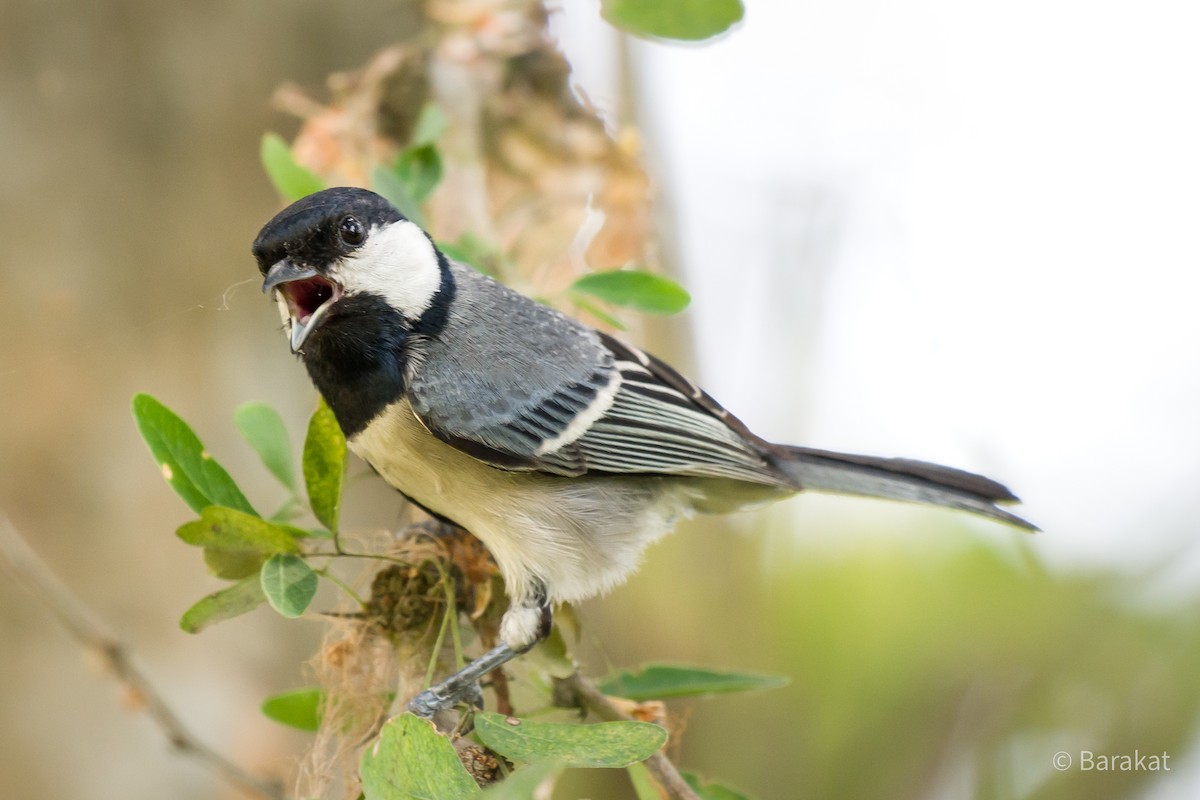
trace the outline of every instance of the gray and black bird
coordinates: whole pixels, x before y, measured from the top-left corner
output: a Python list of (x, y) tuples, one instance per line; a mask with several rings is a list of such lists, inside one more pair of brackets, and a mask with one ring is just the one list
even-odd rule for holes
[(511, 606), (502, 619), (500, 644), (458, 673), (414, 698), (409, 709), (426, 717), (467, 697), (481, 676), (547, 637), (555, 603), (584, 600), (619, 585), (636, 568), (644, 548), (692, 513), (725, 513), (760, 505), (806, 490), (904, 500), (965, 510), (1024, 528), (1034, 527), (997, 505), (1017, 501), (1008, 488), (984, 476), (920, 461), (843, 454), (766, 442), (665, 362), (518, 293), (445, 256), (426, 233), (381, 196), (359, 188), (333, 188), (313, 194), (286, 208), (264, 226), (252, 247), (267, 291), (274, 291), (290, 342), (345, 433), (349, 447), (410, 500), (470, 531), (486, 545), (503, 575)]

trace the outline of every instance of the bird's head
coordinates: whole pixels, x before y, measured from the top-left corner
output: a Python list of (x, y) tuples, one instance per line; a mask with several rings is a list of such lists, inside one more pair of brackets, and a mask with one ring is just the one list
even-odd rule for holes
[(316, 329), (361, 302), (383, 302), (414, 324), (433, 306), (446, 278), (443, 260), (427, 234), (378, 194), (362, 189), (343, 187), (324, 190), (304, 198), (286, 208), (264, 226), (253, 244), (253, 252), (264, 279), (263, 292), (274, 291), (293, 351), (298, 353)]

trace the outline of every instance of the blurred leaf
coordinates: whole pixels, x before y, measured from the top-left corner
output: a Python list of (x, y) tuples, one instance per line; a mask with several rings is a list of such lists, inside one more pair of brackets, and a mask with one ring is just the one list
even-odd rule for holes
[(644, 763), (638, 762), (625, 767), (638, 800), (662, 800), (662, 796)]
[(493, 713), (481, 712), (475, 715), (476, 733), (487, 746), (513, 761), (532, 762), (551, 760), (565, 767), (622, 767), (643, 760), (658, 751), (667, 740), (667, 732), (659, 726), (643, 722), (624, 721), (606, 722), (585, 725), (526, 721)]
[(376, 166), (371, 173), (371, 184), (374, 191), (382, 196), (395, 206), (403, 216), (420, 226), (424, 227), (424, 218), (418, 202), (411, 194), (402, 179), (392, 170), (384, 166)]
[(471, 267), (484, 274), (495, 277), (497, 273), (496, 265), (500, 257), (498, 253), (479, 237), (468, 233), (462, 235), (457, 242), (439, 242), (437, 246), (447, 257)]
[(427, 102), (422, 108), (416, 123), (409, 147), (417, 147), (432, 144), (444, 131), (448, 124), (445, 115), (437, 104), (433, 102)]
[(398, 156), (391, 169), (403, 184), (409, 197), (418, 204), (423, 203), (442, 178), (443, 166), (439, 152), (431, 143), (405, 149)]
[(694, 790), (701, 800), (752, 800), (749, 796), (742, 794), (716, 782), (704, 781), (694, 773), (684, 771), (680, 773), (689, 786)]
[(337, 530), (347, 452), (345, 438), (332, 412), (322, 399), (310, 420), (303, 453), (303, 472), (310, 504), (316, 518), (331, 531)]
[(235, 413), (236, 424), (242, 436), (258, 454), (264, 465), (284, 486), (295, 492), (297, 488), (291, 445), (282, 419), (275, 409), (263, 403), (246, 403), (238, 407)]
[(600, 683), (598, 688), (606, 694), (618, 696), (633, 700), (646, 700), (727, 693), (776, 688), (787, 685), (790, 681), (786, 677), (719, 671), (705, 668), (663, 664), (648, 665), (637, 671), (621, 671)]
[(258, 573), (267, 556), (260, 552), (206, 547), (203, 551), (203, 559), (211, 574), (219, 578), (227, 580), (238, 580)]
[(387, 721), (374, 744), (365, 749), (360, 762), (360, 772), (365, 800), (464, 800), (478, 795), (477, 785), (460, 761), (454, 747), (447, 738), (439, 734), (430, 721), (405, 712)]
[(524, 656), (527, 663), (535, 666), (540, 671), (553, 678), (564, 679), (572, 675), (577, 667), (575, 662), (570, 655), (570, 651), (558, 619), (554, 619), (556, 624), (552, 626), (550, 634), (540, 643)]
[(181, 618), (180, 627), (186, 632), (194, 634), (214, 624), (252, 611), (266, 600), (258, 575), (253, 575), (219, 591), (210, 594), (203, 598), (186, 611)]
[(295, 161), (290, 147), (282, 137), (272, 132), (268, 132), (263, 135), (260, 150), (260, 158), (266, 172), (277, 192), (288, 202), (293, 202), (325, 188), (321, 179)]
[(188, 544), (204, 547), (204, 560), (211, 573), (223, 579), (236, 580), (258, 573), (263, 562), (272, 554), (298, 552), (297, 535), (303, 537), (307, 532), (293, 527), (271, 522), (221, 506), (210, 506), (203, 511), (200, 519), (185, 524), (176, 530), (177, 536)]
[(617, 330), (625, 331), (629, 328), (620, 320), (589, 301), (577, 297), (573, 300), (577, 307), (591, 315), (601, 322)]
[(741, 0), (601, 0), (602, 16), (611, 24), (628, 33), (642, 37), (696, 41), (707, 39), (724, 32), (743, 18), (744, 10)]
[(262, 588), (268, 601), (275, 610), (285, 617), (296, 618), (303, 614), (308, 607), (316, 593), (318, 585), (317, 575), (304, 559), (294, 554), (278, 554), (270, 557), (261, 567), (261, 578)]
[(192, 509), (198, 513), (210, 505), (223, 505), (251, 514), (256, 513), (236, 484), (222, 466), (211, 458), (194, 432), (181, 418), (149, 394), (139, 393), (133, 399), (132, 410), (139, 429), (167, 481)]
[(673, 314), (683, 310), (690, 302), (690, 295), (675, 282), (662, 276), (635, 270), (612, 270), (587, 274), (575, 281), (570, 287), (572, 291), (587, 294), (614, 305), (625, 306), (649, 313)]
[(524, 766), (514, 771), (500, 783), (490, 787), (478, 795), (478, 800), (527, 800), (535, 796), (535, 790), (547, 779), (562, 772), (563, 767), (553, 762), (542, 762)]
[(325, 696), (323, 690), (318, 687), (306, 687), (278, 694), (267, 698), (261, 703), (261, 711), (268, 718), (285, 725), (301, 730), (314, 732), (319, 729), (322, 716), (322, 708)]
[[(279, 508), (269, 517), (270, 521), (283, 524), (287, 524), (292, 520), (304, 513), (307, 507), (299, 498), (297, 493), (287, 498)], [(309, 536), (314, 535), (310, 530), (296, 528), (300, 536)], [(323, 531), (318, 535), (328, 537), (328, 531)]]

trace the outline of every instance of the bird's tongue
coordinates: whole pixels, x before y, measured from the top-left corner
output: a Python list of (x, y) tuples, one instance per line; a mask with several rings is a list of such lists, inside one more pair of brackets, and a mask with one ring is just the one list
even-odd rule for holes
[(307, 322), (320, 307), (333, 298), (336, 292), (336, 286), (330, 281), (319, 276), (290, 282), (281, 287), (286, 297), (288, 305), (295, 319), (302, 323)]

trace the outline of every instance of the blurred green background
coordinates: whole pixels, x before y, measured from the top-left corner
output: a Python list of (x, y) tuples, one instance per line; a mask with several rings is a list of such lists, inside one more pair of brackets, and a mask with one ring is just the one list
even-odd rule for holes
[[(0, 508), (65, 581), (114, 627), (197, 736), (254, 771), (286, 775), (308, 739), (260, 718), (260, 699), (307, 681), (302, 666), (317, 648), (322, 630), (261, 611), (191, 638), (177, 629), (178, 615), (215, 584), (171, 531), (189, 516), (156, 472), (129, 418), (128, 403), (135, 391), (151, 391), (181, 413), (250, 491), (274, 499), (274, 490), (231, 424), (234, 407), (251, 398), (278, 406), (297, 438), (315, 398), (301, 367), (285, 355), (273, 307), (258, 294), (248, 243), (279, 203), (258, 165), (258, 141), (268, 128), (292, 135), (297, 123), (269, 109), (271, 92), (289, 81), (318, 93), (329, 73), (357, 68), (376, 50), (415, 32), (420, 16), (404, 2), (365, 2), (349, 7), (313, 2), (153, 4), (123, 0), (99, 4), (9, 0), (0, 13), (0, 277)], [(644, 569), (612, 596), (585, 604), (582, 657), (591, 672), (661, 660), (790, 676), (787, 689), (671, 704), (683, 765), (764, 798), (1104, 798), (1193, 796), (1200, 628), (1194, 592), (1158, 592), (1155, 572), (1048, 568), (1039, 553), (1043, 539), (954, 516), (886, 506), (865, 511), (854, 501), (803, 499), (804, 508), (692, 523), (651, 550)], [(170, 750), (158, 732), (21, 588), (0, 580), (0, 792), (6, 797), (234, 797), (236, 793)], [(1055, 770), (1055, 752), (1169, 753), (1172, 772)], [(388, 524), (399, 515), (399, 500), (373, 482), (361, 464), (352, 468), (350, 506), (365, 524)], [(623, 773), (570, 775), (555, 797), (630, 797)]]

